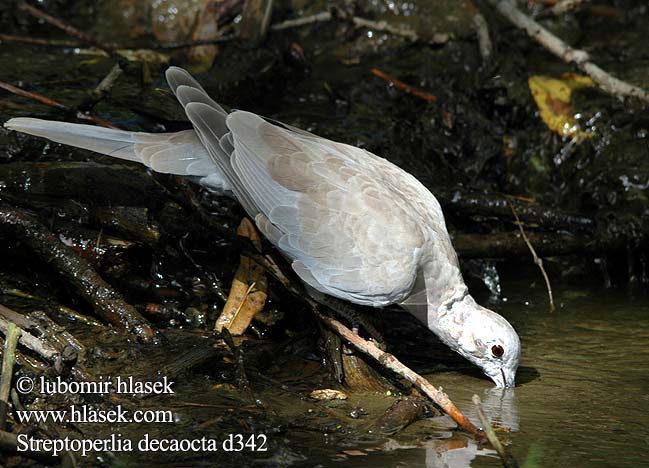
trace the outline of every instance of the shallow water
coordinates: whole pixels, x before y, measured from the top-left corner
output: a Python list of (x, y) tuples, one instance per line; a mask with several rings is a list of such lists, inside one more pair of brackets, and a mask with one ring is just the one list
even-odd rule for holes
[[(429, 375), (431, 382), (445, 388), (452, 399), (473, 421), (478, 421), (470, 397), (478, 393), (493, 424), (512, 430), (501, 434), (522, 466), (568, 467), (575, 466), (602, 467), (606, 466), (627, 467), (647, 466), (646, 453), (649, 442), (649, 352), (647, 346), (649, 337), (648, 294), (628, 289), (605, 290), (596, 286), (567, 287), (555, 292), (560, 308), (553, 314), (548, 313), (546, 292), (538, 286), (530, 289), (531, 278), (514, 282), (505, 282), (502, 287), (507, 300), (494, 308), (512, 321), (521, 336), (523, 355), (516, 389), (497, 390), (486, 380), (454, 371)], [(502, 466), (490, 448), (479, 448), (461, 435), (444, 432), (444, 418), (416, 422), (387, 444), (360, 444), (354, 446), (366, 454), (346, 457), (345, 466), (418, 467), (473, 467)]]

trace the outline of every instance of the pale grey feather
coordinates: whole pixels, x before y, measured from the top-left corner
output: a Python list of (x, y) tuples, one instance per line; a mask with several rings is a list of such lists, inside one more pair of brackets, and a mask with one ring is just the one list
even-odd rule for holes
[[(226, 114), (225, 110), (208, 95), (200, 84), (184, 69), (177, 67), (169, 67), (165, 73), (166, 80), (174, 93), (184, 106), (190, 102), (203, 102), (220, 111), (221, 113)], [(182, 101), (178, 94), (178, 89), (183, 86), (185, 86), (200, 91), (203, 96), (201, 98), (186, 102)]]
[[(45, 138), (55, 142), (90, 150), (98, 153), (143, 164), (157, 172), (198, 177), (206, 177), (218, 173), (218, 169), (192, 129), (175, 133), (154, 133), (132, 132), (87, 125), (28, 118), (12, 118), (4, 124), (6, 128)], [(212, 185), (217, 184), (226, 189), (221, 178), (217, 180), (212, 176)]]
[[(354, 302), (373, 306), (400, 303), (426, 324), (442, 341), (477, 365), (500, 386), (512, 386), (520, 357), (520, 342), (511, 325), (502, 317), (476, 304), (467, 291), (439, 204), (433, 195), (411, 175), (386, 160), (359, 148), (331, 141), (293, 127), (243, 111), (227, 114), (185, 70), (171, 66), (166, 75), (170, 86), (185, 110), (195, 129), (174, 134), (149, 134), (118, 131), (89, 126), (41, 121), (34, 119), (11, 119), (6, 127), (117, 157), (140, 162), (157, 171), (201, 177), (200, 183), (209, 187), (229, 187), (261, 231), (292, 263), (293, 269), (310, 289)], [(489, 351), (495, 344), (508, 351), (494, 358)]]
[[(372, 169), (359, 164), (359, 158), (365, 158), (364, 151), (323, 139), (307, 133), (297, 133), (273, 124), (252, 113), (237, 111), (229, 115), (226, 122), (233, 135), (232, 167), (262, 216), (256, 216), (258, 226), (293, 262), (293, 268), (304, 281), (319, 291), (358, 303), (376, 306), (395, 302), (407, 296), (415, 280), (417, 264), (427, 236), (418, 226), (419, 219), (407, 210), (407, 204), (391, 195), (379, 177), (374, 177)], [(385, 238), (394, 239), (396, 243), (386, 244)]]

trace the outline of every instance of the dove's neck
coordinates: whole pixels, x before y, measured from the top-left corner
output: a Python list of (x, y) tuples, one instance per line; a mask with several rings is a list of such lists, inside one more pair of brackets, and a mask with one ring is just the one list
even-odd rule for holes
[(475, 314), (479, 313), (480, 309), (470, 295), (457, 266), (448, 264), (442, 267), (431, 262), (428, 266), (424, 266), (420, 271), (412, 293), (401, 305), (423, 323), (446, 344), (457, 351), (462, 336), (463, 327), (475, 319)]

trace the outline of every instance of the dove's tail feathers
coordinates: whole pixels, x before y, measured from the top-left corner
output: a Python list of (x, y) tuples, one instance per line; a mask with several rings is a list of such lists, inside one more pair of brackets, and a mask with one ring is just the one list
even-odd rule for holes
[(85, 149), (113, 157), (141, 163), (157, 172), (189, 176), (200, 177), (205, 184), (211, 188), (222, 190), (230, 189), (209, 154), (205, 149), (194, 130), (188, 130), (175, 133), (147, 133), (126, 131), (87, 125), (28, 118), (12, 118), (3, 125), (9, 129), (48, 139), (55, 142)]

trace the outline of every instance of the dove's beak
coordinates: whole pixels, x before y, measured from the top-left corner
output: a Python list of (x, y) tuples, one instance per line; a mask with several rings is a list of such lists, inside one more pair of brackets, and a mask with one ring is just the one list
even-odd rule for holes
[(515, 375), (512, 374), (508, 376), (506, 370), (500, 367), (498, 371), (494, 374), (489, 376), (499, 388), (511, 388), (515, 387)]

